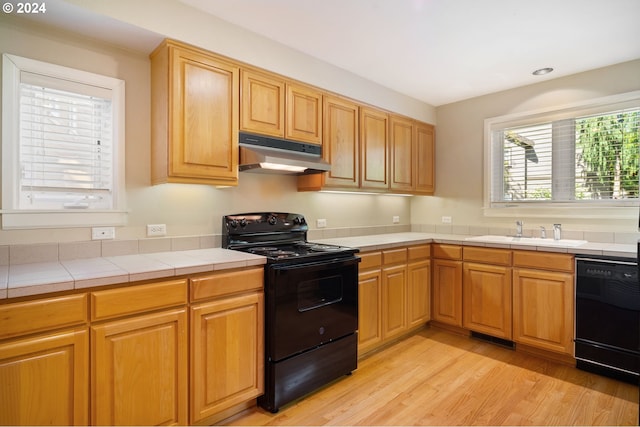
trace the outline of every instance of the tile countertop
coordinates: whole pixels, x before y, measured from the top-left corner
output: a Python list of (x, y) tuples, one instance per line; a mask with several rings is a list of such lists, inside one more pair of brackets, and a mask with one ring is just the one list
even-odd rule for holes
[[(0, 265), (0, 299), (11, 298), (143, 280), (166, 278), (174, 276), (234, 268), (263, 265), (267, 262), (265, 257), (219, 248), (204, 249), (80, 259), (66, 260), (55, 262)], [(637, 245), (589, 242), (577, 247), (541, 246), (494, 243), (487, 243), (465, 240), (472, 236), (414, 232), (396, 233), (312, 240), (315, 242), (355, 247), (363, 251), (378, 250), (413, 244), (428, 243), (442, 243), (580, 254), (614, 256), (630, 258), (637, 258)]]
[(14, 264), (7, 266), (0, 266), (0, 299), (10, 298), (107, 285), (153, 279), (168, 278), (179, 275), (199, 273), (227, 269), (262, 265), (266, 263), (266, 257), (219, 248), (151, 253), (95, 258), (64, 260), (57, 262)]
[[(564, 247), (551, 244), (549, 246), (539, 245), (520, 245), (516, 243), (511, 244), (470, 241), (465, 239), (473, 236), (462, 235), (414, 232), (332, 238), (315, 240), (315, 242), (329, 244), (333, 244), (358, 248), (362, 251), (367, 251), (391, 248), (409, 244), (432, 243), (442, 243), (462, 245), (512, 249), (532, 250), (564, 253), (622, 257), (635, 259), (637, 255), (637, 246), (633, 244), (620, 244), (588, 242), (576, 247)], [(548, 242), (554, 242), (551, 238)]]

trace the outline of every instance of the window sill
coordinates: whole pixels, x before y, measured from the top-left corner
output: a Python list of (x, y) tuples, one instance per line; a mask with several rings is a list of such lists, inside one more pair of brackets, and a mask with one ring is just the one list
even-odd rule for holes
[(97, 226), (122, 226), (127, 224), (127, 211), (33, 211), (18, 211), (0, 210), (3, 230), (16, 229), (64, 228), (88, 227)]
[(524, 204), (509, 204), (501, 207), (486, 207), (483, 209), (485, 217), (507, 217), (511, 218), (516, 217), (543, 218), (559, 219), (563, 218), (580, 219), (638, 219), (638, 206), (605, 206), (566, 206), (554, 206), (550, 205), (540, 206), (528, 206)]

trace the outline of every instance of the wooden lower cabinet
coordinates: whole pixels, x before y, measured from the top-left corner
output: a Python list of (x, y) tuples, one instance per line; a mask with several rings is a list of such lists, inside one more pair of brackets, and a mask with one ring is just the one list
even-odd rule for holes
[(358, 350), (360, 354), (365, 353), (378, 345), (382, 342), (382, 310), (381, 303), (382, 281), (382, 275), (379, 268), (374, 270), (359, 273), (359, 289), (358, 298), (359, 302), (358, 323)]
[(187, 414), (187, 372), (188, 360), (186, 308), (171, 310), (108, 322), (91, 328), (92, 352), (92, 425), (183, 425), (188, 423)]
[(465, 246), (463, 250), (463, 327), (470, 330), (509, 340), (512, 339), (512, 250)]
[(431, 274), (430, 245), (420, 245), (422, 246), (409, 247), (408, 252), (409, 262), (407, 268), (408, 283), (407, 286), (407, 327), (412, 328), (418, 326), (423, 325), (431, 319)]
[(513, 276), (514, 284), (514, 341), (542, 349), (573, 356), (574, 304), (573, 283), (574, 279), (571, 273), (537, 270), (522, 268), (514, 268)]
[(87, 425), (89, 421), (89, 340), (86, 326), (0, 343), (0, 425)]
[(196, 305), (190, 309), (191, 323), (191, 370), (190, 375), (191, 387), (190, 423), (196, 423), (233, 406), (247, 401), (262, 394), (264, 390), (264, 299), (262, 291), (248, 294), (225, 298)]
[(382, 272), (382, 336), (383, 340), (389, 339), (403, 333), (407, 329), (406, 306), (407, 272), (406, 264), (386, 267), (383, 267)]
[(427, 244), (362, 253), (359, 276), (359, 315), (358, 348), (360, 356), (385, 343), (406, 333), (411, 329), (423, 325), (430, 320), (431, 310), (430, 286), (431, 286), (430, 262), (429, 257), (431, 247)]
[(454, 260), (433, 259), (433, 309), (432, 318), (437, 321), (455, 326), (462, 326), (462, 262)]
[(465, 262), (463, 269), (463, 327), (478, 332), (505, 339), (512, 340), (512, 300), (511, 271), (510, 267)]

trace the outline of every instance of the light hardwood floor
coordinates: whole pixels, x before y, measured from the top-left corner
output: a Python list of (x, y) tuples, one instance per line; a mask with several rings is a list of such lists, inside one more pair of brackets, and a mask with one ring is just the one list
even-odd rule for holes
[(229, 425), (520, 425), (638, 425), (638, 386), (617, 381), (500, 347), (496, 345), (433, 328), (426, 328), (396, 344), (359, 361), (359, 367), (352, 375), (339, 380), (295, 402), (285, 406), (276, 414), (257, 408), (248, 410), (225, 422)]

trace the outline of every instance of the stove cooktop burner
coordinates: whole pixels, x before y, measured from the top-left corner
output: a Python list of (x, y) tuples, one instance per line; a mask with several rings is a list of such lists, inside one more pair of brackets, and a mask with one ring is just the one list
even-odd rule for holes
[(359, 251), (354, 248), (350, 248), (333, 245), (316, 243), (307, 241), (308, 225), (303, 215), (290, 213), (265, 212), (261, 213), (248, 213), (223, 216), (223, 247), (268, 257), (268, 263), (304, 262), (306, 260), (327, 260), (343, 256), (352, 256)]

